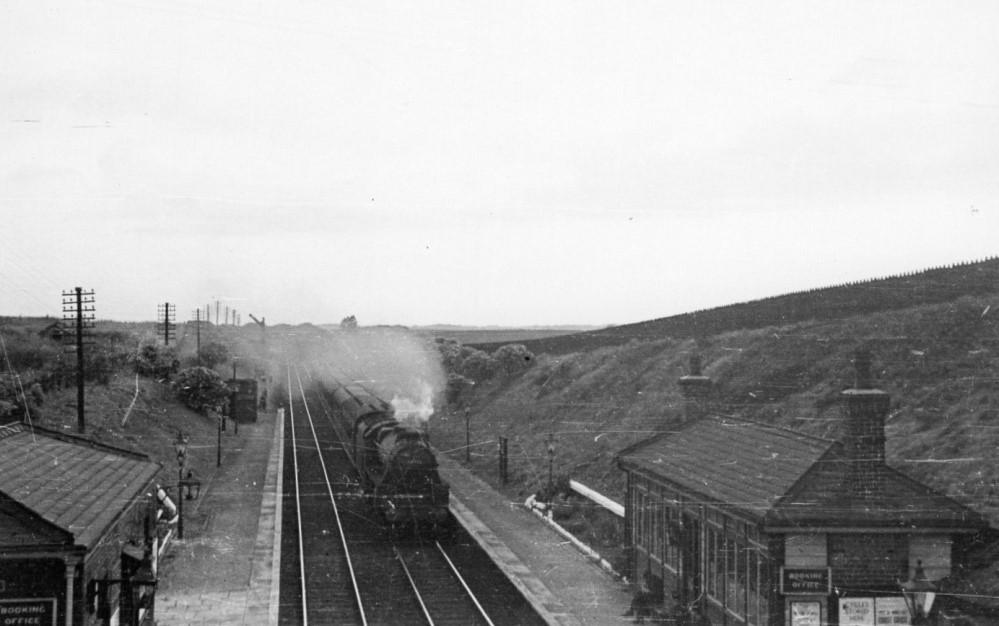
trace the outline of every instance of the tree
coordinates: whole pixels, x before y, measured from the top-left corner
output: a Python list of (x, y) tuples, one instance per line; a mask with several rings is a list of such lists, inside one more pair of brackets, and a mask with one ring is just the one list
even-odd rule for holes
[(218, 365), (227, 361), (230, 359), (230, 352), (227, 346), (221, 343), (215, 342), (211, 342), (202, 347), (200, 355), (201, 365), (208, 368), (213, 368)]
[(173, 387), (178, 397), (185, 405), (193, 410), (203, 413), (211, 411), (221, 412), (229, 397), (230, 391), (222, 377), (214, 370), (204, 367), (194, 367), (182, 370), (177, 375), (173, 383)]
[(445, 391), (445, 399), (448, 404), (456, 404), (461, 401), (467, 391), (473, 388), (475, 382), (457, 373), (449, 373)]
[(440, 337), (435, 339), (436, 345), (441, 358), (441, 362), (446, 372), (451, 373), (456, 373), (460, 372), (462, 357), (462, 346), (454, 339)]
[(482, 382), (494, 376), (499, 367), (498, 361), (487, 353), (479, 350), (471, 349), (462, 360), (461, 370), (463, 375), (477, 382)]
[(161, 378), (169, 378), (171, 374), (176, 373), (178, 366), (175, 351), (170, 347), (147, 344), (140, 349), (136, 359), (136, 369), (140, 375)]
[(497, 349), (492, 356), (498, 363), (498, 368), (508, 376), (513, 376), (529, 368), (534, 363), (534, 355), (522, 344), (507, 344)]
[(357, 329), (358, 325), (357, 319), (354, 315), (350, 315), (350, 316), (343, 318), (340, 323), (340, 328), (344, 330), (353, 330)]

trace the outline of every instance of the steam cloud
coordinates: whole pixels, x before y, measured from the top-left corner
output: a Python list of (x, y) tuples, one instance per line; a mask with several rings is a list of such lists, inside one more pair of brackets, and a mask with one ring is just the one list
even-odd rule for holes
[(421, 426), (432, 415), (445, 387), (446, 377), (437, 348), (431, 338), (421, 336), (402, 328), (362, 328), (350, 330), (333, 330), (322, 334), (322, 339), (299, 346), (304, 358), (317, 378), (330, 382), (334, 379), (344, 384), (360, 383), (380, 397), (390, 402), (395, 409), (397, 419)]

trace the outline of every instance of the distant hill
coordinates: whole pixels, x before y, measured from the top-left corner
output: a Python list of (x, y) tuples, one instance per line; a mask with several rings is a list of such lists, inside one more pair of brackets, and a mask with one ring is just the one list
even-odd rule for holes
[[(526, 339), (523, 343), (534, 353), (562, 354), (604, 346), (619, 345), (632, 340), (650, 340), (670, 337), (675, 339), (705, 337), (736, 330), (744, 330), (812, 321), (832, 320), (899, 309), (924, 304), (947, 302), (961, 296), (972, 296), (993, 292), (999, 284), (999, 256), (984, 260), (928, 269), (922, 271), (808, 290), (646, 321), (579, 333), (564, 333), (554, 336)], [(469, 345), (489, 351), (497, 347), (495, 341), (470, 341)]]
[[(427, 337), (453, 339), (463, 344), (493, 344), (497, 347), (510, 343), (519, 343), (595, 330), (604, 327), (587, 325), (568, 325), (546, 326), (541, 325), (520, 327), (488, 326), (473, 326), (446, 324), (407, 327), (399, 325), (389, 326), (367, 326), (362, 328), (390, 328), (407, 331)], [(319, 327), (330, 331), (340, 331), (339, 324), (323, 324)]]
[(598, 328), (593, 326), (532, 326), (520, 328), (508, 328), (495, 326), (481, 327), (473, 327), (440, 325), (432, 326), (413, 327), (409, 329), (416, 333), (433, 337), (453, 339), (463, 344), (493, 344), (497, 347), (504, 344), (537, 341), (559, 336), (576, 334), (582, 331), (589, 331)]
[[(455, 413), (438, 415), (431, 427), (435, 444), (461, 462), (467, 435), (471, 442), (471, 464), (483, 478), (496, 483), (497, 437), (508, 437), (511, 497), (521, 498), (545, 488), (551, 458), (555, 481), (573, 478), (621, 502), (625, 492), (625, 478), (614, 459), (623, 448), (667, 430), (684, 406), (677, 379), (689, 372), (689, 358), (696, 353), (713, 383), (712, 412), (780, 426), (833, 440), (841, 438), (843, 423), (839, 393), (853, 384), (852, 355), (861, 345), (873, 353), (875, 384), (892, 397), (886, 428), (888, 464), (984, 514), (999, 529), (999, 463), (994, 462), (999, 443), (999, 259), (985, 261), (794, 294), (619, 327), (523, 342), (536, 354), (532, 366), (517, 376), (478, 383)], [(980, 573), (990, 581), (977, 592), (999, 595), (998, 562)], [(983, 552), (978, 558), (985, 566), (990, 558)]]

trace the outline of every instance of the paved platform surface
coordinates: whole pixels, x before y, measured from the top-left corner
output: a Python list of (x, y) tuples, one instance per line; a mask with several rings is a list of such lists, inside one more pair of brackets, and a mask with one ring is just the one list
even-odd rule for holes
[(169, 545), (160, 563), (155, 616), (155, 623), (160, 626), (199, 624), (224, 626), (246, 624), (273, 624), (277, 622), (280, 549), (278, 531), (280, 527), (280, 473), (283, 459), (282, 424), (276, 424), (275, 413), (261, 413), (257, 423), (239, 425), (239, 445), (225, 450), (221, 466), (208, 483), (203, 485), (199, 500), (185, 502), (184, 539)]
[(630, 605), (633, 593), (625, 584), (616, 580), (526, 509), (521, 502), (512, 501), (486, 483), (451, 460), (440, 458), (441, 474), (451, 485), (454, 496), (452, 506), (470, 532), (477, 536), (481, 543), (550, 624), (600, 626), (631, 622), (630, 618), (622, 617)]
[[(170, 545), (160, 562), (155, 621), (160, 626), (203, 624), (225, 626), (241, 624), (276, 624), (278, 613), (278, 566), (280, 562), (280, 472), (283, 463), (282, 424), (277, 424), (274, 413), (262, 414), (256, 424), (239, 426), (242, 444), (225, 451), (221, 467), (203, 488), (199, 500), (185, 503), (185, 538)], [(451, 504), (465, 526), (479, 539), (548, 622), (562, 626), (629, 623), (630, 619), (623, 617), (632, 597), (627, 587), (599, 568), (517, 502), (512, 502), (451, 460), (442, 459), (442, 473), (456, 496)]]

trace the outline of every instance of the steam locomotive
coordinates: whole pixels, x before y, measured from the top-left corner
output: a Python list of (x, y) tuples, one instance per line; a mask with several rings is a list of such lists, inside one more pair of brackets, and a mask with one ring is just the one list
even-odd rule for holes
[(336, 383), (329, 394), (350, 440), (350, 452), (365, 495), (387, 525), (396, 532), (422, 532), (428, 529), (435, 534), (445, 531), (449, 526), (451, 517), (448, 509), (449, 487), (439, 476), (437, 461), (423, 432), (397, 420), (392, 406), (359, 384), (344, 385)]

